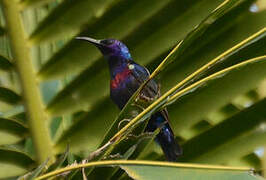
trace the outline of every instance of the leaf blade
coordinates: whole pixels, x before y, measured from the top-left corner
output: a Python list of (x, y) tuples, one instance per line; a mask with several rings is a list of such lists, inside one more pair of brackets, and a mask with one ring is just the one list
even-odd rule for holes
[(18, 142), (25, 138), (28, 134), (28, 128), (23, 124), (15, 120), (9, 119), (0, 118), (0, 131), (1, 137), (2, 137), (0, 141), (0, 145), (17, 143)]
[[(0, 147), (0, 154), (1, 152), (0, 161), (0, 178), (4, 178), (16, 176), (20, 175), (27, 172), (31, 168), (34, 163), (34, 161), (28, 156), (24, 153), (13, 149), (2, 147)], [(10, 170), (11, 168), (12, 170), (12, 171)]]

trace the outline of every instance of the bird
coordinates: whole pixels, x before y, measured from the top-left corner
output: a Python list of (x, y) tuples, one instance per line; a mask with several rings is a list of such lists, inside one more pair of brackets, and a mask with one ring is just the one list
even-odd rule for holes
[[(117, 105), (119, 109), (123, 108), (131, 97), (145, 81), (149, 78), (150, 74), (148, 70), (144, 67), (135, 62), (132, 58), (128, 48), (125, 44), (118, 40), (114, 39), (105, 39), (99, 40), (88, 37), (83, 36), (81, 37), (76, 37), (77, 40), (82, 40), (90, 43), (97, 47), (107, 61), (109, 66), (110, 78), (110, 97), (113, 102)], [(173, 132), (170, 126), (168, 113), (166, 108), (156, 112), (152, 114), (149, 120), (145, 129), (145, 132), (153, 132), (159, 128), (159, 133), (156, 135), (155, 140), (160, 146), (164, 154), (167, 161), (176, 162), (182, 154), (182, 149), (176, 140)], [(160, 88), (158, 84), (155, 80), (151, 79), (140, 92), (140, 98), (145, 101), (150, 101), (159, 96), (160, 96)]]

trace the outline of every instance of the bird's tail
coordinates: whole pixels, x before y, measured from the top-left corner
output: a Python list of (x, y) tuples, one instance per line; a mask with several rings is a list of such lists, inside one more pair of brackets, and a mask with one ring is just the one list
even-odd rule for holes
[(160, 132), (158, 133), (156, 137), (156, 141), (161, 147), (164, 153), (167, 160), (170, 161), (177, 161), (178, 157), (182, 155), (182, 150), (180, 146), (175, 139), (174, 136), (173, 132), (168, 122), (168, 117), (167, 112), (166, 110), (162, 110), (164, 111), (157, 112), (151, 116), (151, 118), (148, 123), (146, 130), (146, 131), (151, 132), (155, 131), (158, 128), (160, 128)]

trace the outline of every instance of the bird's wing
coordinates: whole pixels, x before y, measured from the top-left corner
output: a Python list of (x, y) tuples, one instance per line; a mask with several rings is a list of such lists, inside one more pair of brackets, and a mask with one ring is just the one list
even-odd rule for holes
[[(160, 90), (158, 84), (153, 79), (148, 82), (148, 83), (143, 89), (141, 92), (141, 97), (147, 100), (152, 100), (160, 95)], [(146, 80), (149, 78), (150, 74), (148, 70), (144, 67), (139, 65), (136, 63), (134, 63), (134, 69), (132, 69), (132, 76), (133, 76), (135, 80), (139, 87), (145, 80)]]

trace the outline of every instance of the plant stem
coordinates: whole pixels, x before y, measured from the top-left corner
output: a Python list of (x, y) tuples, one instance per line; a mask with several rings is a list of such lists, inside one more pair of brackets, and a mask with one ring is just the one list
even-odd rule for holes
[(23, 92), (23, 96), (26, 109), (28, 117), (28, 123), (34, 145), (37, 155), (37, 159), (38, 163), (44, 162), (47, 158), (54, 159), (52, 144), (50, 139), (48, 127), (47, 122), (47, 116), (45, 113), (40, 94), (39, 88), (30, 55), (30, 48), (28, 47), (23, 26), (19, 8), (18, 3), (14, 0), (2, 0), (1, 3), (3, 9), (6, 22), (7, 26), (7, 31), (10, 39), (14, 62), (16, 66), (20, 79)]
[(53, 176), (61, 174), (65, 172), (77, 169), (95, 166), (99, 166), (126, 165), (140, 165), (157, 166), (168, 167), (185, 168), (204, 169), (222, 170), (239, 171), (250, 171), (253, 169), (246, 167), (232, 167), (228, 166), (212, 165), (192, 164), (186, 163), (177, 163), (165, 162), (155, 161), (135, 160), (108, 160), (104, 161), (101, 161), (91, 162), (83, 164), (79, 164), (72, 166), (70, 166), (53, 171), (38, 177), (35, 179), (38, 180), (45, 179)]

